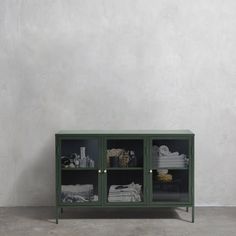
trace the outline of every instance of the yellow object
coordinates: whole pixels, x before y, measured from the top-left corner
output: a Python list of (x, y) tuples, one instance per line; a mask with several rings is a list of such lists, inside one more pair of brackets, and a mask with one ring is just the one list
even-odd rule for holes
[(157, 177), (158, 181), (163, 182), (171, 182), (172, 180), (172, 175), (170, 174), (162, 174), (160, 175), (161, 174), (157, 175)]

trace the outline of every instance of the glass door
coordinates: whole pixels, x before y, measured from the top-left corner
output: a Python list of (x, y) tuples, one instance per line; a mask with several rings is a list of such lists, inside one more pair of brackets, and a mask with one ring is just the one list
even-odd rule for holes
[(155, 137), (151, 139), (150, 158), (149, 162), (150, 170), (149, 169), (150, 177), (151, 188), (150, 195), (150, 199), (151, 203), (162, 203), (166, 202), (171, 203), (190, 203), (190, 166), (191, 156), (190, 139), (181, 137)]
[(104, 181), (105, 193), (104, 204), (113, 205), (129, 205), (133, 204), (138, 205), (143, 204), (145, 200), (144, 191), (144, 181), (145, 183), (144, 169), (145, 165), (144, 138), (130, 137), (112, 136), (114, 137), (107, 137), (104, 142), (105, 142), (104, 163)]
[(60, 143), (59, 170), (60, 168), (60, 188), (59, 192), (60, 196), (60, 203), (66, 205), (96, 205), (100, 203), (101, 199), (101, 182), (100, 177), (101, 169), (101, 140), (96, 137), (69, 137), (65, 138), (61, 138)]

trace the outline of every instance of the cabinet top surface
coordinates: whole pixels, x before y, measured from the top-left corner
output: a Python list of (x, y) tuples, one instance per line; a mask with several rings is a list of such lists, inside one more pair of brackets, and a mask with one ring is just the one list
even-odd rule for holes
[(152, 134), (156, 135), (161, 134), (187, 134), (191, 135), (195, 134), (191, 131), (189, 130), (60, 130), (62, 131), (58, 131), (56, 134), (60, 135), (67, 134), (106, 134), (138, 134)]

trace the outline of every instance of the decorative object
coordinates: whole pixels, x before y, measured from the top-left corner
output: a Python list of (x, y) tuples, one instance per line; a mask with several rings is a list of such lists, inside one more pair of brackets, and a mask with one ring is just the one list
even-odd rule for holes
[(173, 179), (171, 174), (158, 174), (157, 176), (157, 180), (161, 182), (167, 182), (165, 183), (172, 182), (172, 178)]
[(80, 157), (78, 154), (74, 159), (74, 163), (76, 168), (78, 168), (80, 165)]
[(61, 156), (61, 164), (63, 168), (67, 168), (70, 164), (70, 159), (69, 158), (65, 156)]
[(80, 155), (81, 159), (85, 159), (86, 158), (85, 153), (85, 149), (87, 148), (83, 147), (80, 147)]
[(90, 159), (89, 162), (89, 166), (90, 168), (94, 168), (95, 167), (95, 163), (94, 160)]
[(107, 152), (107, 163), (109, 167), (124, 167), (122, 168), (131, 167), (137, 167), (137, 159), (135, 154), (133, 150), (127, 151), (124, 149), (108, 149)]
[(71, 168), (75, 168), (75, 165), (72, 161), (69, 166)]
[(129, 159), (128, 166), (131, 167), (136, 167), (137, 165), (137, 159), (135, 155), (134, 151), (131, 150), (129, 153)]
[(122, 153), (126, 150), (122, 149), (118, 149), (112, 148), (114, 149), (107, 149), (107, 161), (108, 165), (110, 161), (110, 157), (111, 157), (115, 156), (119, 158), (120, 155), (122, 155)]
[(80, 161), (80, 167), (83, 168), (87, 167), (87, 159), (85, 158), (81, 158)]
[(128, 167), (129, 159), (129, 152), (127, 151), (128, 152), (123, 152), (119, 157), (119, 166), (124, 168), (127, 167)]
[(112, 167), (116, 167), (114, 168), (119, 167), (119, 157), (117, 156), (110, 156), (109, 159), (109, 166)]
[(77, 153), (73, 153), (70, 155), (70, 159), (74, 159), (78, 157)]
[(61, 162), (62, 168), (84, 168), (88, 167), (93, 168), (95, 167), (95, 161), (91, 159), (88, 155), (86, 157), (85, 154), (85, 147), (81, 147), (80, 150), (82, 154), (83, 158), (81, 158), (81, 156), (76, 153), (71, 153), (70, 158), (69, 158), (66, 156), (61, 156)]

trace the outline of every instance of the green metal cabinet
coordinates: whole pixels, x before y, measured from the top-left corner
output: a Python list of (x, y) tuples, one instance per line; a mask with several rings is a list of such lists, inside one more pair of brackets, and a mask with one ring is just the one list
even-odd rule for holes
[[(194, 134), (188, 130), (149, 130), (135, 131), (61, 131), (55, 134), (56, 162), (56, 223), (57, 223), (63, 208), (72, 207), (180, 207), (192, 208), (192, 222), (194, 222)], [(161, 154), (161, 148), (165, 151), (166, 147), (169, 147), (168, 154), (168, 158), (165, 156), (159, 159), (154, 159), (156, 151)], [(124, 156), (120, 159), (115, 155), (110, 157), (107, 153), (108, 149), (110, 153), (117, 152), (122, 152)], [(162, 178), (170, 178), (172, 179), (159, 181), (160, 174)]]

